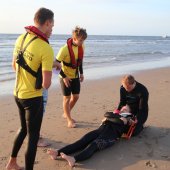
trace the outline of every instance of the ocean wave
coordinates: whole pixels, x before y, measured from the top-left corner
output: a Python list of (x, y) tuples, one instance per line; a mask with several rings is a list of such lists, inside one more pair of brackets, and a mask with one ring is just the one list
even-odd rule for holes
[(6, 76), (11, 75), (15, 75), (15, 72), (6, 70), (6, 71), (0, 73), (0, 76)]
[(5, 75), (7, 76), (0, 77), (0, 82), (3, 82), (11, 80), (15, 80), (15, 75)]
[(9, 62), (2, 62), (0, 63), (0, 67), (1, 69), (6, 67), (9, 68), (9, 67), (12, 68), (12, 62), (11, 61)]
[(155, 54), (166, 55), (170, 53), (166, 53), (161, 51), (149, 51), (147, 52), (136, 52), (123, 54), (120, 56), (135, 56), (148, 55), (153, 55)]

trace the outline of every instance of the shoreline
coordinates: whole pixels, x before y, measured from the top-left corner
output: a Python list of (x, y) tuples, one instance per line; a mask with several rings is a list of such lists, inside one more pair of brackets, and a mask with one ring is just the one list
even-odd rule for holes
[[(152, 62), (133, 63), (129, 65), (129, 64), (121, 66), (108, 66), (92, 68), (88, 68), (84, 70), (85, 81), (101, 80), (106, 78), (107, 79), (114, 77), (120, 76), (126, 74), (135, 74), (139, 72), (154, 70), (168, 68), (170, 67), (170, 57), (168, 57), (167, 60), (167, 62), (163, 61), (162, 62), (158, 61), (154, 61), (156, 62), (155, 64), (157, 65), (152, 65)], [(1, 84), (0, 88), (1, 94), (0, 92), (0, 97), (9, 96), (13, 95), (13, 90), (15, 82), (15, 80), (12, 80), (8, 81), (2, 81)], [(57, 76), (54, 72), (53, 74), (52, 83), (50, 88), (55, 88), (55, 86), (60, 87), (59, 81), (58, 78), (58, 74)], [(123, 66), (123, 70), (122, 68)]]
[[(135, 72), (134, 75), (136, 80), (147, 86), (150, 94), (149, 101), (149, 117), (146, 123), (146, 128), (140, 135), (129, 140), (124, 140), (122, 139), (116, 143), (113, 147), (97, 153), (92, 158), (77, 164), (76, 170), (82, 170), (95, 169), (102, 170), (107, 167), (107, 170), (112, 170), (114, 165), (115, 170), (143, 170), (156, 167), (160, 170), (170, 170), (170, 126), (169, 122), (170, 118), (169, 110), (170, 100), (169, 102), (170, 94), (170, 76), (169, 78), (170, 68), (165, 68)], [(59, 148), (73, 142), (81, 137), (81, 136), (90, 131), (97, 128), (101, 122), (103, 115), (106, 111), (111, 110), (116, 106), (119, 100), (119, 91), (121, 76), (112, 76), (114, 77), (97, 80), (88, 80), (83, 83), (82, 86), (80, 98), (72, 112), (73, 118), (76, 118), (77, 122), (78, 128), (72, 129), (67, 128), (67, 123), (62, 117), (62, 96), (60, 88), (49, 88), (49, 98), (45, 115), (44, 116), (41, 132), (46, 141), (50, 143), (52, 148)], [(11, 152), (13, 140), (18, 127), (19, 127), (19, 119), (17, 107), (12, 96), (6, 96), (1, 98), (0, 107), (1, 105), (0, 120), (1, 127), (0, 136), (0, 143), (1, 147), (0, 154), (0, 169), (3, 170), (9, 158)], [(53, 170), (57, 169), (62, 170), (70, 169), (66, 161), (60, 160), (52, 161), (46, 153), (47, 148), (38, 148), (37, 153), (35, 167), (36, 170)], [(19, 165), (24, 166), (24, 154), (27, 141), (25, 140), (21, 149), (18, 155), (18, 161)]]

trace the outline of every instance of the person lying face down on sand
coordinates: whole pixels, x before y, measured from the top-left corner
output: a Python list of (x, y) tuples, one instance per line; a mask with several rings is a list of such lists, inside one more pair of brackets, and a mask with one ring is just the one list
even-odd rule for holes
[[(56, 158), (60, 156), (67, 161), (68, 161), (69, 166), (73, 167), (77, 161), (78, 162), (85, 160), (89, 158), (96, 152), (104, 149), (111, 146), (120, 138), (127, 128), (128, 127), (134, 122), (132, 118), (132, 115), (128, 106), (127, 105), (122, 108), (120, 114), (116, 114), (112, 112), (106, 112), (104, 115), (104, 119), (102, 120), (102, 124), (100, 125), (98, 129), (91, 131), (86, 134), (80, 139), (75, 142), (64, 147), (58, 150), (56, 149), (51, 149), (47, 150), (47, 152), (53, 160), (58, 159)], [(75, 156), (68, 156), (77, 152), (79, 151), (79, 153), (74, 155)]]

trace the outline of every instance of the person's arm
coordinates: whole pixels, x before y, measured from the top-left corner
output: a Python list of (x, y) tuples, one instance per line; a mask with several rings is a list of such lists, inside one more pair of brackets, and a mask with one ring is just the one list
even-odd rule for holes
[[(64, 47), (61, 47), (56, 57), (56, 62), (57, 62), (61, 63), (64, 59), (65, 54), (66, 56), (65, 52)], [(60, 74), (63, 79), (67, 77), (66, 76), (61, 66), (61, 69)]]
[(146, 115), (143, 115), (147, 113), (145, 112), (148, 112), (148, 102), (149, 94), (147, 90), (143, 90), (143, 92), (141, 94), (139, 104), (139, 112), (137, 114), (137, 118), (138, 122), (142, 123), (143, 124), (146, 118)]
[(16, 58), (17, 57), (13, 56), (12, 65), (13, 70), (16, 71)]
[(83, 71), (83, 63), (81, 63), (79, 67), (80, 77), (80, 82), (83, 82), (84, 78)]
[(123, 87), (122, 85), (120, 88), (120, 101), (118, 105), (117, 110), (119, 110), (120, 111), (122, 107), (126, 105), (126, 93), (124, 88)]
[(79, 70), (80, 74), (83, 74), (83, 63), (81, 63), (79, 67)]
[(64, 80), (65, 77), (66, 79), (66, 76), (61, 68), (60, 74)]
[(53, 71), (42, 71), (43, 80), (42, 85), (42, 86), (44, 89), (48, 89), (49, 88), (51, 84), (52, 72)]
[(44, 48), (41, 55), (42, 55), (42, 64), (41, 62), (42, 68), (42, 86), (44, 89), (48, 89), (49, 88), (51, 84), (52, 74), (52, 70), (54, 58), (54, 54), (53, 50), (51, 46)]
[(59, 70), (61, 69), (61, 62), (57, 60), (56, 59), (53, 63), (53, 68), (57, 68), (55, 69)]

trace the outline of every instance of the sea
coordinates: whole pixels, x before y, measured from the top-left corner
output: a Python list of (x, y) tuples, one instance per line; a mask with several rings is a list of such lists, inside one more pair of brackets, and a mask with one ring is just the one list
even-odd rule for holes
[[(134, 36), (94, 35), (89, 35), (85, 43), (85, 53), (83, 65), (85, 78), (87, 80), (92, 80), (105, 78), (118, 75), (127, 74), (131, 74), (136, 71), (165, 67), (170, 67), (170, 37), (154, 36)], [(11, 67), (13, 52), (14, 45), (16, 40), (19, 35), (17, 34), (0, 34), (0, 96), (13, 93), (14, 82), (15, 78), (15, 73)], [(55, 58), (61, 46), (65, 44), (70, 35), (52, 35), (49, 41), (54, 50)], [(53, 75), (53, 85), (58, 85), (57, 75)]]

